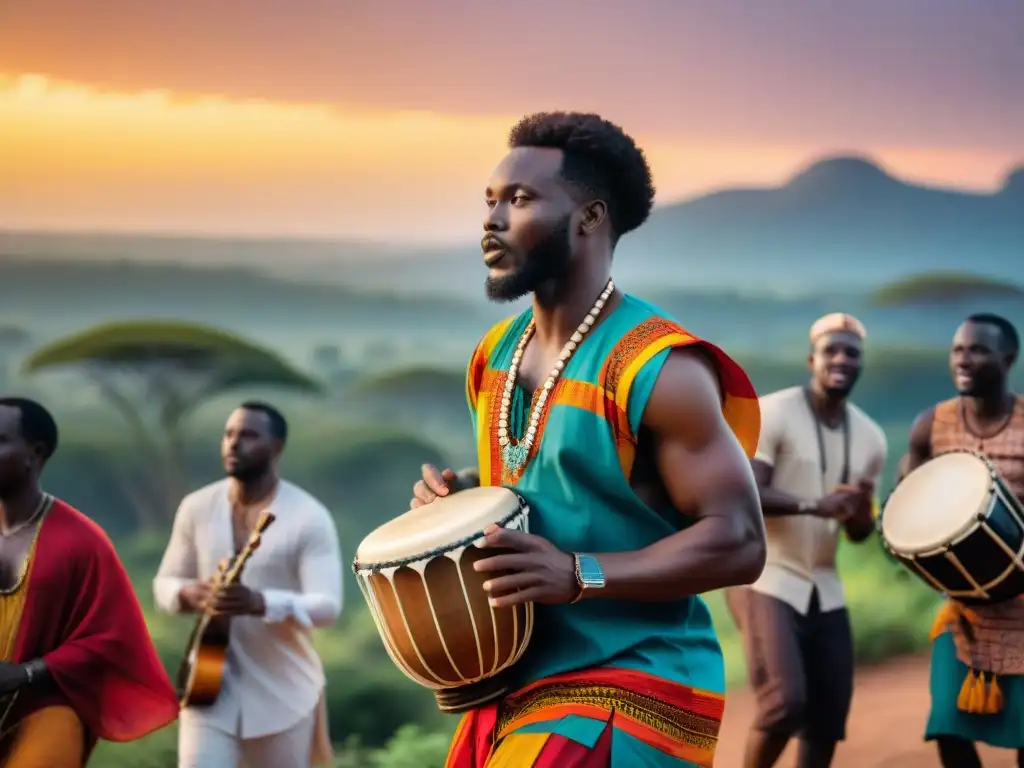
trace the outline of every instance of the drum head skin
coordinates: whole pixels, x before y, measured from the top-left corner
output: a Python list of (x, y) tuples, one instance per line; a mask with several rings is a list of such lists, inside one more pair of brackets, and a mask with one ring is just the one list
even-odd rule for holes
[(957, 452), (941, 455), (927, 462), (912, 472), (898, 485), (889, 498), (882, 517), (882, 535), (894, 552), (907, 555), (930, 551), (954, 540), (974, 524), (977, 515), (987, 507), (994, 485), (988, 464), (974, 454)]
[(436, 500), (431, 503), (409, 511), (377, 528), (362, 541), (356, 553), (356, 568), (369, 568), (376, 564), (394, 562), (416, 557), (429, 552), (454, 548), (456, 544), (477, 535), (490, 525), (500, 522), (521, 509), (520, 499), (516, 493), (504, 487), (493, 486), (468, 489)]

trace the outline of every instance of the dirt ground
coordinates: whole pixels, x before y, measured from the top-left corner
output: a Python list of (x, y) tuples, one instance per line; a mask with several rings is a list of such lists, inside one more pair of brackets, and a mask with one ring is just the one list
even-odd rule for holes
[[(934, 768), (939, 765), (933, 743), (924, 743), (923, 736), (928, 707), (928, 657), (911, 657), (858, 671), (852, 708), (847, 730), (847, 741), (839, 746), (833, 768)], [(746, 732), (753, 715), (753, 702), (748, 690), (739, 690), (729, 694), (715, 762), (716, 768), (739, 768), (742, 764), (742, 755)], [(1017, 768), (1012, 752), (984, 748), (982, 752), (984, 768)], [(779, 764), (779, 768), (792, 768), (795, 764), (795, 750), (792, 744)]]

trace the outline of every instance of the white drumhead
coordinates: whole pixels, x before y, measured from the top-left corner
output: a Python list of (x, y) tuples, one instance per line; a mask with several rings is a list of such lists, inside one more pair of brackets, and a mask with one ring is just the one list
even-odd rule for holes
[(362, 541), (356, 553), (356, 562), (361, 566), (398, 561), (438, 549), (443, 549), (478, 534), (485, 528), (504, 519), (521, 508), (519, 496), (505, 487), (492, 486), (468, 489), (436, 500), (432, 503), (409, 511), (377, 528)]
[(941, 455), (927, 462), (909, 474), (896, 488), (889, 498), (882, 516), (882, 535), (892, 549), (899, 554), (913, 554), (930, 550), (949, 542), (965, 531), (988, 503), (993, 485), (989, 466), (974, 454), (957, 452)]

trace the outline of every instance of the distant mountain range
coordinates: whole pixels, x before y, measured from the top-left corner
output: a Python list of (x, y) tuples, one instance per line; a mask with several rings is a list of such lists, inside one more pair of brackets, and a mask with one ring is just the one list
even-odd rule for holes
[[(773, 293), (810, 293), (867, 289), (926, 270), (966, 271), (1006, 279), (1018, 278), (1024, 249), (1024, 165), (1008, 174), (1004, 186), (990, 195), (910, 184), (893, 177), (869, 159), (851, 156), (817, 161), (777, 188), (729, 189), (656, 209), (645, 226), (622, 240), (616, 255), (618, 282), (633, 290), (649, 287), (704, 289), (728, 288)], [(189, 238), (18, 233), (0, 233), (0, 259), (7, 255), (84, 259), (101, 258), (228, 265), (244, 264), (297, 279), (335, 280), (359, 287), (407, 292), (447, 292), (480, 297), (484, 272), (474, 234), (466, 244), (449, 248), (389, 246), (362, 242), (207, 240)]]

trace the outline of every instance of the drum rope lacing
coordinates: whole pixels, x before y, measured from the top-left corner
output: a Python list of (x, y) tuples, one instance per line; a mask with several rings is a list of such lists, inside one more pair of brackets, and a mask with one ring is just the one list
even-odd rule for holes
[[(352, 566), (353, 573), (357, 573), (361, 570), (368, 570), (372, 572), (376, 572), (390, 568), (399, 568), (412, 563), (442, 555), (462, 547), (468, 546), (484, 535), (484, 531), (480, 530), (460, 540), (420, 553), (395, 560), (369, 564), (360, 564), (358, 559), (354, 560)], [(512, 521), (528, 512), (525, 502), (519, 496), (521, 507), (493, 524), (503, 528)]]
[(525, 434), (521, 440), (514, 442), (509, 429), (509, 414), (518, 371), (525, 349), (535, 330), (535, 322), (532, 318), (516, 347), (508, 372), (501, 403), (498, 426), (498, 442), (502, 450), (502, 459), (505, 466), (513, 471), (523, 469), (537, 436), (540, 422), (546, 403), (566, 365), (588, 332), (592, 328), (615, 288), (613, 280), (609, 279), (607, 285), (575, 332), (565, 344), (536, 401)]

